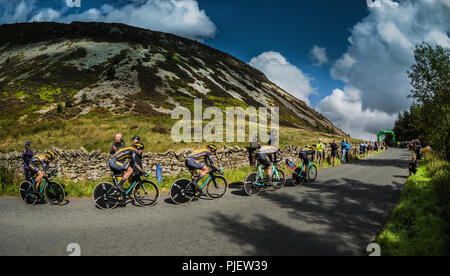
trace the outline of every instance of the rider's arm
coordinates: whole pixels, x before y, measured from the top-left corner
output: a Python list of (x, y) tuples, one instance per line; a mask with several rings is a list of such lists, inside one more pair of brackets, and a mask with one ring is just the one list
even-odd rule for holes
[(207, 155), (206, 157), (205, 155), (205, 163), (212, 169), (216, 171), (220, 171), (214, 166), (214, 163), (211, 157), (211, 155)]
[(144, 173), (146, 172), (142, 169), (141, 162), (139, 162), (138, 157), (136, 153), (133, 153), (132, 156), (133, 167), (139, 171), (139, 172)]

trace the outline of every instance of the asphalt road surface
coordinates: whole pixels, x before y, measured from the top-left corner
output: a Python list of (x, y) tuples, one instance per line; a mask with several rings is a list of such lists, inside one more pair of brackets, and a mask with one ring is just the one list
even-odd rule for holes
[(245, 196), (240, 185), (232, 185), (224, 197), (217, 200), (201, 199), (184, 206), (174, 205), (168, 197), (163, 195), (156, 206), (143, 208), (131, 204), (111, 211), (103, 211), (95, 208), (92, 199), (70, 199), (66, 205), (57, 207), (47, 205), (28, 206), (20, 198), (0, 198), (0, 255), (69, 255), (67, 248), (70, 243), (80, 244), (81, 255), (166, 255), (189, 256), (216, 255), (234, 256), (249, 255), (364, 255), (367, 246), (381, 230), (393, 208), (397, 203), (408, 175), (408, 151), (400, 149), (389, 149), (388, 151), (371, 158), (320, 171), (316, 182), (295, 188), (288, 182), (286, 187), (278, 191), (267, 190), (254, 197)]

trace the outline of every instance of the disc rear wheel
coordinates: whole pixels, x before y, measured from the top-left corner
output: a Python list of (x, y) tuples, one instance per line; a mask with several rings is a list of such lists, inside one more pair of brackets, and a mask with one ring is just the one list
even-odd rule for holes
[(26, 203), (32, 205), (36, 204), (37, 200), (37, 196), (35, 195), (33, 187), (31, 183), (26, 181), (24, 182), (22, 182), (19, 189), (21, 197)]
[(180, 205), (188, 203), (193, 199), (194, 195), (194, 194), (191, 183), (193, 181), (186, 179), (179, 179), (172, 184), (170, 192), (170, 195), (173, 202)]
[(109, 183), (100, 183), (94, 188), (93, 195), (93, 199), (97, 207), (101, 209), (107, 210), (115, 208), (118, 204), (119, 203), (118, 198), (118, 192), (114, 185), (113, 185)]

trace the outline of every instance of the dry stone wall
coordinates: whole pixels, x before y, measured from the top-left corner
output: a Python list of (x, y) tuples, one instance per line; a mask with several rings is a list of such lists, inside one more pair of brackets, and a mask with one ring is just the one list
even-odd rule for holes
[[(110, 155), (99, 151), (93, 151), (89, 152), (82, 147), (78, 150), (65, 150), (57, 148), (52, 148), (57, 157), (51, 167), (58, 169), (58, 175), (66, 177), (74, 181), (87, 180), (94, 181), (111, 174), (107, 163), (109, 159)], [(186, 157), (192, 152), (192, 148), (178, 151), (170, 150), (164, 153), (144, 153), (143, 158), (143, 165), (145, 170), (151, 169), (155, 171), (158, 164), (162, 166), (162, 176), (175, 176), (188, 170), (184, 164)], [(241, 168), (250, 164), (248, 150), (237, 146), (231, 147), (226, 146), (222, 149), (218, 150), (217, 154), (213, 159), (217, 166), (223, 166), (227, 169)], [(0, 153), (0, 166), (7, 167), (13, 169), (19, 173), (23, 173), (23, 163), (21, 157), (21, 152), (12, 152), (8, 153)], [(289, 158), (297, 162), (299, 161), (298, 154), (301, 148), (296, 146), (289, 146), (281, 149), (279, 156), (285, 159)], [(327, 157), (331, 153), (328, 146), (325, 151)], [(352, 145), (352, 151), (355, 151), (360, 146)], [(39, 152), (34, 153), (39, 155)]]

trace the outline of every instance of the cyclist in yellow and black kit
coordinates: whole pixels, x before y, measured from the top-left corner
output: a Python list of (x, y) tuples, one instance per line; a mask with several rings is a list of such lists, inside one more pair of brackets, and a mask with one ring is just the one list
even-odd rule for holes
[[(37, 181), (33, 184), (34, 192), (37, 192), (39, 188), (40, 183), (44, 176), (44, 173), (54, 173), (57, 171), (49, 169), (49, 164), (54, 160), (55, 156), (55, 154), (51, 151), (49, 151), (42, 155), (39, 155), (35, 156), (29, 160), (28, 166), (30, 169), (33, 176), (37, 175), (36, 179), (34, 180)], [(42, 166), (42, 169), (39, 168)]]
[[(112, 171), (114, 175), (118, 175), (123, 174), (123, 176), (117, 184), (117, 188), (121, 193), (125, 194), (126, 192), (123, 188), (123, 184), (135, 171), (140, 173), (146, 177), (148, 177), (148, 175), (142, 168), (140, 160), (144, 149), (144, 145), (140, 142), (136, 142), (130, 147), (123, 148), (119, 150), (113, 155), (109, 161), (109, 166)], [(129, 161), (128, 163), (124, 162), (128, 159)]]
[(196, 191), (195, 196), (199, 196), (200, 193), (198, 185), (199, 180), (208, 173), (210, 168), (216, 171), (220, 171), (214, 166), (214, 163), (211, 157), (216, 153), (217, 149), (216, 145), (209, 144), (206, 149), (197, 150), (190, 154), (186, 159), (185, 164), (190, 171), (197, 170), (201, 170), (200, 174), (194, 178), (193, 182), (195, 190)]

